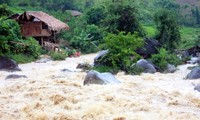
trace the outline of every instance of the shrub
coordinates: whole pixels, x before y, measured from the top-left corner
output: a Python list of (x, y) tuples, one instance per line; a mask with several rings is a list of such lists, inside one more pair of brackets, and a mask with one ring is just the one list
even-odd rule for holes
[(155, 20), (157, 27), (158, 33), (156, 37), (157, 41), (158, 39), (159, 41), (163, 46), (164, 47), (168, 50), (173, 51), (176, 49), (181, 39), (179, 28), (179, 26), (174, 13), (170, 11), (164, 10), (162, 10), (158, 12), (155, 15)]
[(86, 27), (88, 28), (85, 30), (80, 31), (79, 28), (76, 28), (74, 32), (76, 33), (72, 38), (70, 41), (70, 43), (74, 48), (79, 49), (82, 51), (80, 52), (86, 53), (90, 53), (97, 52), (98, 48), (97, 45), (99, 44), (101, 36), (101, 34), (98, 29), (98, 27), (93, 26), (95, 25), (91, 25)]
[[(25, 60), (29, 61), (29, 59), (24, 59), (24, 58), (29, 57), (29, 58), (34, 60), (35, 59), (41, 54), (41, 47), (38, 42), (34, 38), (30, 37), (25, 39), (23, 39), (20, 33), (20, 28), (17, 22), (12, 20), (5, 20), (0, 22), (0, 54), (4, 55), (5, 56), (11, 56), (14, 60), (19, 61), (24, 63), (25, 61)], [(21, 58), (19, 58), (21, 55), (23, 60), (18, 60)]]
[(59, 60), (65, 60), (66, 56), (67, 57), (66, 53), (60, 52), (51, 52), (50, 55), (52, 59), (56, 61)]
[(86, 13), (86, 20), (88, 24), (92, 24), (99, 25), (102, 19), (103, 20), (105, 17), (105, 8), (101, 7), (93, 7), (89, 9)]
[(157, 54), (151, 55), (153, 56), (149, 59), (158, 67), (159, 67), (159, 68), (161, 72), (165, 70), (166, 70), (168, 62), (170, 64), (172, 64), (176, 66), (182, 63), (181, 62), (180, 60), (175, 54), (171, 53), (165, 49), (163, 48), (162, 47), (159, 51), (159, 53)]
[(144, 42), (141, 37), (139, 37), (137, 33), (133, 34), (128, 33), (128, 34), (123, 33), (125, 32), (121, 32), (117, 35), (113, 34), (108, 34), (108, 35), (105, 39), (105, 45), (104, 45), (109, 51), (109, 52), (106, 56), (102, 57), (102, 58), (99, 62), (106, 66), (109, 66), (114, 69), (118, 70), (122, 70), (127, 71), (130, 66), (140, 58), (140, 57), (135, 51), (139, 48), (143, 46)]

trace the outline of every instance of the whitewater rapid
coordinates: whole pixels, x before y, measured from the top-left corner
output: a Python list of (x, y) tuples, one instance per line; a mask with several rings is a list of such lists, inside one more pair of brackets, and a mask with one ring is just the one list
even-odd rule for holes
[[(159, 73), (151, 74), (143, 74), (139, 76), (126, 75), (122, 72), (118, 73), (115, 77), (122, 82), (122, 84), (116, 85), (97, 85), (83, 86), (83, 81), (86, 73), (76, 69), (77, 64), (85, 62), (92, 63), (96, 54), (89, 54), (91, 55), (86, 55), (76, 58), (68, 58), (64, 61), (50, 61), (46, 63), (36, 63), (34, 62), (26, 64), (20, 64), (19, 67), (23, 70), (20, 72), (16, 72), (12, 73), (0, 71), (0, 119), (3, 120), (134, 120), (173, 120), (177, 119), (182, 120), (200, 120), (200, 93), (194, 90), (194, 85), (200, 83), (200, 79), (193, 81), (184, 79), (190, 71), (186, 68), (191, 65), (183, 65), (178, 67), (179, 70), (174, 73), (164, 74)], [(13, 79), (5, 80), (5, 77), (10, 74), (26, 75), (28, 78)], [(68, 71), (62, 71), (62, 69), (68, 69)]]

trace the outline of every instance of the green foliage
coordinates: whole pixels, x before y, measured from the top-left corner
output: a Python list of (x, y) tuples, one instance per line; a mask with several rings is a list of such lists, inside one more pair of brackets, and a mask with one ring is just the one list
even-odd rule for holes
[(182, 38), (179, 48), (182, 49), (188, 49), (195, 46), (199, 45), (200, 41), (199, 43), (198, 39), (199, 41), (198, 36), (200, 36), (200, 28), (185, 27), (182, 27), (180, 31), (181, 33), (181, 40)]
[(0, 4), (10, 4), (11, 2), (11, 0), (0, 0)]
[[(9, 56), (13, 57), (14, 60), (21, 62), (25, 62), (25, 60), (29, 61), (28, 57), (31, 59), (29, 60), (35, 59), (40, 55), (41, 51), (41, 47), (37, 41), (33, 38), (22, 39), (22, 37), (20, 33), (20, 28), (17, 22), (12, 20), (5, 20), (0, 22), (0, 33), (3, 33), (1, 34), (0, 35), (0, 52), (2, 55)], [(19, 57), (22, 56), (21, 60), (20, 61)]]
[(0, 17), (4, 16), (8, 16), (12, 14), (13, 13), (8, 7), (6, 4), (0, 4)]
[(92, 25), (87, 25), (85, 30), (81, 30), (81, 32), (79, 28), (76, 28), (74, 31), (75, 34), (74, 35), (70, 41), (70, 43), (74, 48), (79, 49), (80, 49), (81, 52), (85, 53), (89, 53), (96, 52), (98, 50), (98, 46), (99, 42), (100, 44), (103, 38), (102, 32), (101, 31), (98, 26)]
[(105, 72), (109, 72), (115, 74), (120, 70), (115, 68), (114, 70), (112, 67), (108, 66), (96, 66), (91, 69), (94, 70), (95, 70), (101, 73)]
[(101, 22), (105, 17), (105, 8), (101, 7), (93, 7), (89, 9), (86, 13), (86, 20), (88, 24), (92, 24), (99, 25)]
[(22, 54), (12, 54), (10, 55), (6, 55), (7, 57), (14, 60), (18, 63), (27, 63), (35, 60), (35, 58), (31, 56), (29, 56)]
[(157, 26), (158, 32), (157, 36), (156, 37), (157, 41), (158, 39), (160, 43), (168, 50), (173, 51), (177, 48), (178, 44), (179, 43), (181, 39), (179, 30), (179, 26), (176, 20), (175, 15), (174, 13), (166, 10), (162, 10), (158, 12), (155, 15), (155, 21)]
[[(37, 40), (31, 37), (30, 37), (25, 40), (24, 41), (24, 42), (26, 45), (24, 49), (25, 50), (20, 53), (23, 53), (28, 56), (32, 56), (33, 58), (37, 58), (41, 53), (42, 50), (40, 49), (42, 49)], [(17, 48), (16, 46), (15, 50)]]
[(120, 32), (118, 35), (112, 34), (108, 34), (108, 36), (106, 36), (105, 41), (106, 42), (105, 45), (109, 52), (105, 57), (103, 57), (101, 61), (104, 63), (106, 63), (106, 66), (110, 66), (114, 69), (118, 69), (126, 71), (130, 66), (140, 58), (140, 56), (135, 52), (136, 50), (137, 49), (143, 46), (144, 42), (140, 36), (136, 33), (134, 34), (129, 34), (131, 33), (125, 34), (124, 32)]
[(131, 33), (138, 32), (138, 35), (141, 36), (145, 36), (144, 30), (142, 28), (138, 20), (136, 15), (137, 11), (135, 7), (128, 4), (123, 3), (119, 2), (112, 2), (108, 7), (107, 14), (108, 14), (104, 21), (105, 26), (108, 32), (116, 34), (122, 31), (124, 31), (126, 33)]
[(152, 38), (156, 36), (156, 30), (155, 26), (150, 25), (152, 26), (148, 25), (145, 25), (147, 26), (143, 26), (143, 27), (145, 31), (145, 33), (146, 33), (148, 38)]
[(65, 59), (67, 56), (68, 55), (64, 52), (51, 52), (50, 55), (53, 60), (57, 61), (61, 60), (65, 60)]
[(159, 53), (157, 54), (151, 55), (153, 56), (149, 59), (158, 67), (159, 67), (159, 68), (161, 72), (165, 70), (166, 70), (167, 64), (169, 64), (167, 63), (172, 64), (176, 66), (182, 63), (181, 62), (180, 60), (175, 54), (171, 53), (165, 49), (163, 48), (162, 47), (159, 51)]

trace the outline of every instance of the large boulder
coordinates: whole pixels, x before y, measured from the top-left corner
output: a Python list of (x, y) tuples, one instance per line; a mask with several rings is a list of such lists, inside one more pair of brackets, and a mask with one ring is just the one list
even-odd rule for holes
[(177, 70), (175, 66), (171, 64), (167, 64), (167, 70), (166, 68), (165, 73), (173, 73)]
[(193, 47), (187, 50), (187, 51), (189, 54), (190, 55), (194, 57), (197, 57), (198, 55), (199, 52), (200, 54), (200, 46), (197, 46)]
[(22, 75), (13, 74), (9, 75), (5, 78), (6, 80), (9, 79), (16, 79), (23, 78), (27, 78), (27, 76), (23, 75)]
[(141, 59), (138, 61), (137, 62), (135, 65), (138, 67), (144, 68), (143, 69), (145, 74), (146, 73), (155, 73), (156, 71), (156, 70), (153, 64), (148, 61), (144, 59)]
[(148, 38), (146, 39), (145, 40), (145, 45), (141, 48), (137, 50), (137, 53), (145, 58), (145, 59), (151, 57), (152, 54), (157, 54), (158, 52), (158, 48), (162, 46), (161, 45), (157, 40)]
[(186, 79), (199, 79), (200, 77), (200, 67), (196, 67), (193, 69), (192, 70), (187, 76)]
[(198, 90), (196, 91), (200, 92), (200, 84), (196, 86), (195, 86), (194, 90)]
[(94, 66), (100, 65), (103, 64), (100, 59), (105, 56), (109, 53), (109, 50), (103, 50), (101, 51), (100, 51), (96, 57), (94, 59)]
[(103, 85), (108, 84), (117, 84), (121, 83), (120, 81), (115, 78), (112, 74), (107, 72), (105, 73), (100, 73), (96, 71), (92, 70), (88, 72), (84, 80), (84, 84), (83, 82), (84, 85), (97, 84)]
[(19, 68), (17, 63), (13, 60), (9, 59), (5, 57), (0, 57), (0, 70), (11, 71), (11, 72), (16, 71), (21, 71), (21, 69)]

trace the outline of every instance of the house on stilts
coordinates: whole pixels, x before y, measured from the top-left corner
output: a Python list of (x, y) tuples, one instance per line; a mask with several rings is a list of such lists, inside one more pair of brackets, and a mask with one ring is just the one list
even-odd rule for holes
[(65, 23), (57, 19), (52, 16), (48, 15), (48, 14), (41, 11), (27, 11), (22, 14), (16, 14), (10, 17), (11, 19), (15, 19), (19, 24), (21, 28), (21, 32), (23, 37), (34, 37), (39, 43), (42, 47), (48, 50), (54, 50), (57, 48), (59, 48), (59, 40), (55, 36), (63, 30), (69, 30), (69, 26)]

